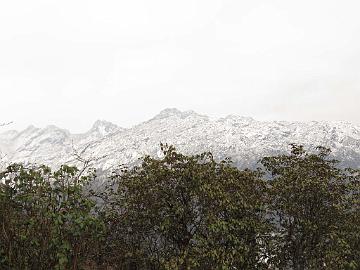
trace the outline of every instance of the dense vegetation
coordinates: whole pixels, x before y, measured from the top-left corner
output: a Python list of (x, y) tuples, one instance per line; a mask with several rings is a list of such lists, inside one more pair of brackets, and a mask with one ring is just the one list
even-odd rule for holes
[(179, 153), (171, 146), (162, 145), (163, 159), (155, 159), (147, 156), (142, 159), (141, 165), (131, 168), (121, 167), (109, 176), (105, 187), (101, 190), (91, 190), (92, 183), (97, 180), (95, 170), (90, 170), (85, 173), (73, 167), (65, 166), (54, 172), (45, 166), (28, 166), (13, 164), (0, 173), (0, 269), (187, 269), (360, 269), (360, 208), (359, 193), (360, 174), (359, 170), (338, 168), (336, 161), (329, 159), (329, 150), (320, 146), (315, 153), (305, 151), (302, 146), (292, 145), (291, 154), (263, 158), (257, 170), (241, 170), (232, 165), (231, 160), (215, 161), (211, 153), (189, 156)]

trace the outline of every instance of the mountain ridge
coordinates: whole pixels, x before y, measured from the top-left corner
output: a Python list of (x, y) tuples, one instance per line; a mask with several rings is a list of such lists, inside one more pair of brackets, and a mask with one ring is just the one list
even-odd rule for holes
[(330, 122), (326, 121), (297, 122), (277, 121), (259, 121), (252, 118), (234, 115), (213, 119), (205, 115), (200, 115), (193, 111), (181, 111), (175, 108), (167, 108), (149, 120), (129, 128), (122, 128), (110, 122), (98, 119), (86, 133), (72, 134), (67, 130), (51, 125), (41, 128), (30, 126), (22, 131), (5, 131), (0, 134), (0, 149), (3, 154), (2, 162), (26, 162), (44, 164), (55, 167), (65, 164), (79, 165), (74, 157), (76, 153), (81, 153), (85, 159), (92, 159), (94, 167), (106, 170), (110, 169), (120, 164), (135, 164), (140, 156), (147, 155), (159, 157), (159, 146), (160, 142), (174, 145), (178, 150), (190, 155), (210, 150), (218, 160), (229, 156), (238, 167), (251, 167), (263, 156), (288, 152), (290, 143), (301, 144), (310, 149), (314, 149), (319, 145), (332, 148), (334, 157), (342, 161), (347, 166), (359, 167), (360, 161), (360, 126), (343, 121)]

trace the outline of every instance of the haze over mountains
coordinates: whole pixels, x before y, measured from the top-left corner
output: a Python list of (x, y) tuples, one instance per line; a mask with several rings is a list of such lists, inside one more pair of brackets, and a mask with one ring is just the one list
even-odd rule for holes
[(22, 131), (7, 130), (0, 134), (0, 149), (3, 156), (2, 161), (6, 163), (13, 162), (22, 162), (44, 164), (56, 167), (62, 164), (78, 164), (74, 154), (78, 153), (85, 159), (92, 159), (94, 167), (108, 170), (120, 164), (133, 164), (137, 162), (138, 158), (146, 154), (161, 157), (159, 142), (171, 144), (184, 153), (190, 154), (211, 151), (218, 160), (229, 156), (238, 167), (251, 167), (255, 166), (260, 157), (281, 153), (289, 150), (289, 143), (303, 144), (307, 148), (313, 149), (319, 145), (331, 148), (335, 157), (342, 161), (343, 166), (359, 167), (360, 161), (360, 126), (346, 122), (313, 122), (258, 121), (251, 118), (232, 115), (218, 119), (211, 119), (207, 116), (198, 114), (193, 111), (182, 111), (175, 109), (165, 109), (153, 118), (130, 128), (125, 129), (106, 121), (96, 121), (88, 132), (81, 134), (72, 134), (67, 130), (51, 125), (41, 129), (31, 126)]

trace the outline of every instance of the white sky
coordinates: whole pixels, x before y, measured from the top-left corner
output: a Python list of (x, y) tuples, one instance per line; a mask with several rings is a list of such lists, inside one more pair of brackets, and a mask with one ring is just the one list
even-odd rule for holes
[(32, 124), (42, 127), (52, 123), (78, 133), (87, 130), (96, 119), (104, 119), (126, 127), (148, 119), (166, 107), (176, 107), (182, 110), (190, 109), (215, 117), (235, 114), (253, 117), (260, 120), (344, 120), (360, 124), (360, 2), (356, 0), (226, 0), (222, 1), (210, 0), (118, 0), (114, 1), (72, 0), (2, 0), (0, 6), (0, 121), (14, 121), (12, 128), (20, 129)]

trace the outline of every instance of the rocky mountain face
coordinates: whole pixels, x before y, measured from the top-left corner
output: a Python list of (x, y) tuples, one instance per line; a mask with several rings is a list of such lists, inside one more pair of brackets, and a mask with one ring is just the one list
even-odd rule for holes
[(187, 154), (199, 153), (210, 150), (218, 160), (229, 156), (238, 167), (254, 167), (260, 157), (288, 152), (290, 143), (302, 144), (308, 149), (314, 149), (319, 145), (331, 148), (333, 156), (337, 159), (342, 161), (343, 166), (360, 167), (360, 126), (345, 122), (295, 122), (273, 121), (269, 122), (259, 121), (250, 118), (231, 115), (223, 118), (213, 120), (206, 116), (190, 111), (183, 112), (176, 109), (165, 109), (152, 119), (127, 129), (119, 127), (109, 122), (98, 120), (88, 132), (81, 134), (72, 134), (68, 131), (54, 126), (48, 126), (42, 129), (31, 126), (20, 132), (11, 130), (0, 133), (0, 148), (2, 155), (2, 163), (19, 162), (45, 164), (55, 167), (65, 164), (79, 165), (75, 155), (94, 161), (92, 165), (99, 169), (110, 170), (120, 164), (135, 164), (140, 157), (146, 154), (160, 158), (160, 142), (174, 145), (179, 150)]

